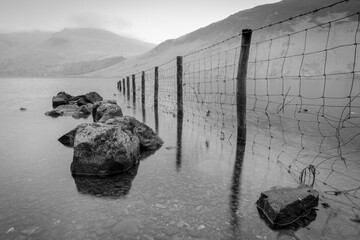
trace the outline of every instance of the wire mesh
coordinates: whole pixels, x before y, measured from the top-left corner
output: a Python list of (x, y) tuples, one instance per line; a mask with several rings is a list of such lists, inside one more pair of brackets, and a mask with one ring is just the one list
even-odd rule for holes
[(358, 160), (360, 148), (360, 111), (359, 40), (359, 25), (360, 21), (359, 12), (341, 18), (314, 26), (306, 29), (270, 39), (252, 43), (251, 47), (247, 85), (247, 115), (248, 131), (247, 140), (251, 145), (254, 152), (260, 147), (268, 150), (268, 159), (274, 159), (290, 173), (298, 177), (307, 169), (315, 169), (315, 186), (326, 195), (336, 195), (337, 200), (359, 211), (360, 207), (360, 164)]
[[(273, 34), (271, 29), (284, 23), (296, 25), (295, 18), (315, 13), (348, 1), (340, 1), (331, 5), (272, 24), (254, 30), (249, 59), (246, 84), (247, 112), (247, 146), (256, 155), (264, 152), (267, 160), (273, 160), (288, 171), (300, 183), (310, 183), (327, 197), (351, 208), (358, 217), (360, 213), (360, 164), (359, 160), (360, 144), (360, 52), (359, 48), (360, 32), (360, 12), (354, 13), (335, 19), (325, 19), (300, 30)], [(217, 134), (220, 139), (232, 142), (236, 140), (237, 119), (236, 106), (236, 81), (240, 51), (241, 34), (183, 56), (183, 103), (185, 120)], [(161, 111), (175, 116), (177, 108), (176, 58), (159, 66), (159, 106)], [(155, 78), (154, 69), (145, 70), (145, 101), (147, 106), (154, 106), (154, 86)], [(141, 83), (141, 75), (136, 75), (137, 82)]]

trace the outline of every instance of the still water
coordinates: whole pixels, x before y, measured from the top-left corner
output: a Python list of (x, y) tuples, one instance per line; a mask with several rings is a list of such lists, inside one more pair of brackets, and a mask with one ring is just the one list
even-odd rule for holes
[[(261, 191), (267, 190), (274, 186), (298, 186), (297, 180), (283, 168), (266, 158), (267, 152), (261, 149), (255, 150), (246, 148), (244, 155), (240, 148), (232, 143), (220, 139), (208, 129), (204, 129), (186, 120), (180, 121), (168, 114), (159, 113), (156, 125), (154, 111), (148, 107), (143, 113), (140, 106), (127, 101), (116, 89), (117, 79), (45, 78), (2, 78), (0, 85), (0, 239), (358, 239), (360, 232), (358, 223), (350, 221), (351, 216), (346, 210), (331, 203), (329, 209), (319, 205), (316, 219), (307, 226), (296, 231), (272, 231), (260, 217), (255, 205)], [(69, 172), (72, 159), (72, 149), (63, 146), (56, 139), (82, 122), (91, 122), (92, 118), (76, 120), (70, 117), (49, 118), (43, 114), (51, 108), (51, 97), (58, 92), (63, 90), (73, 95), (83, 94), (90, 91), (96, 91), (106, 99), (116, 99), (126, 115), (134, 116), (156, 130), (164, 141), (164, 146), (154, 154), (146, 158), (126, 176), (118, 176), (102, 179), (74, 179)], [(320, 203), (325, 201), (322, 197)]]

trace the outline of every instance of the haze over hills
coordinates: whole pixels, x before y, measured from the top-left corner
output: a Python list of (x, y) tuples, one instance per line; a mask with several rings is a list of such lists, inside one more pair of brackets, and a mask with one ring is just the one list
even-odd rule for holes
[[(221, 21), (216, 22), (192, 32), (178, 38), (165, 41), (148, 52), (137, 57), (128, 59), (125, 61), (108, 68), (102, 70), (88, 75), (89, 76), (125, 76), (132, 73), (138, 72), (151, 67), (159, 65), (173, 59), (178, 55), (185, 55), (185, 54), (221, 41), (240, 33), (242, 29), (248, 28), (253, 29), (257, 28), (289, 18), (296, 15), (301, 14), (339, 1), (337, 0), (284, 0), (277, 3), (263, 5), (250, 9), (238, 12)], [(331, 20), (342, 17), (349, 13), (353, 13), (360, 10), (360, 1), (352, 0), (347, 3), (343, 3), (331, 8), (290, 21), (269, 29), (253, 35), (253, 40), (269, 39), (269, 38), (304, 29)], [(357, 16), (352, 19), (347, 20), (357, 22)], [(319, 37), (319, 44), (324, 40)], [(241, 42), (237, 39), (236, 45)], [(233, 42), (228, 43), (233, 45)]]
[(41, 32), (41, 31), (0, 34), (0, 75), (11, 76), (44, 76), (73, 75), (90, 72), (119, 63), (129, 56), (141, 54), (149, 50), (156, 45), (144, 42), (134, 39), (123, 37), (105, 30), (88, 28), (79, 28), (77, 29), (65, 29), (59, 32)]
[[(123, 37), (107, 31), (98, 29), (65, 29), (59, 32), (52, 33), (48, 32), (39, 32), (4, 34), (0, 34), (0, 75), (11, 76), (34, 76), (45, 75), (49, 76), (76, 75), (93, 77), (102, 76), (106, 77), (115, 76), (124, 76), (156, 66), (175, 58), (175, 56), (185, 54), (221, 41), (240, 33), (242, 29), (248, 28), (253, 29), (289, 18), (339, 1), (339, 0), (284, 0), (277, 3), (263, 5), (236, 13), (223, 20), (219, 21), (175, 39), (166, 40), (157, 46), (137, 40)], [(252, 35), (254, 40), (268, 39), (272, 37), (286, 34), (338, 18), (360, 10), (360, 1), (352, 0), (327, 9), (293, 20), (257, 33)], [(354, 30), (337, 29), (339, 36), (347, 37), (351, 35), (346, 32)], [(236, 42), (230, 42), (221, 46), (225, 48), (233, 44), (239, 45), (239, 38)], [(318, 44), (324, 41), (319, 34)], [(350, 21), (357, 22), (356, 16), (352, 19), (346, 19)]]

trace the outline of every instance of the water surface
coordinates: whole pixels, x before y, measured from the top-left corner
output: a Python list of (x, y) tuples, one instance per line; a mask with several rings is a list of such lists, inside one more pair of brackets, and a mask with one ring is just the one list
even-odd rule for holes
[[(349, 209), (321, 197), (321, 203), (327, 201), (331, 207), (326, 209), (319, 204), (316, 220), (307, 226), (296, 231), (272, 231), (259, 216), (255, 203), (261, 192), (275, 186), (298, 186), (298, 179), (289, 173), (275, 162), (268, 159), (268, 150), (255, 145), (246, 147), (245, 152), (234, 143), (222, 140), (209, 129), (203, 128), (186, 118), (180, 120), (169, 114), (159, 113), (156, 125), (154, 111), (150, 108), (145, 109), (145, 115), (139, 104), (135, 106), (116, 90), (117, 79), (45, 78), (32, 79), (28, 78), (0, 78), (0, 172), (0, 239), (357, 239), (360, 233), (358, 224), (350, 220)], [(72, 159), (72, 149), (64, 147), (56, 139), (82, 122), (91, 122), (92, 118), (76, 120), (70, 117), (51, 118), (43, 114), (51, 108), (51, 97), (62, 89), (73, 95), (82, 94), (94, 90), (107, 99), (116, 99), (126, 115), (134, 116), (156, 130), (164, 141), (163, 147), (154, 154), (141, 161), (139, 165), (126, 176), (117, 176), (105, 179), (74, 179), (69, 172)], [(27, 111), (19, 111), (22, 106)]]

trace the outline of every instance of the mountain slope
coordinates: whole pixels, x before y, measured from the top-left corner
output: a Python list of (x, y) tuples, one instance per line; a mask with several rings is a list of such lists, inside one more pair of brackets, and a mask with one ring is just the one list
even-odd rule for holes
[[(102, 75), (127, 75), (133, 72), (137, 72), (161, 64), (178, 55), (182, 55), (218, 42), (238, 34), (245, 28), (255, 29), (273, 23), (313, 10), (326, 6), (339, 1), (339, 0), (284, 0), (277, 3), (263, 5), (250, 9), (238, 12), (223, 20), (219, 21), (175, 39), (168, 40), (160, 44), (148, 52), (140, 56), (128, 60), (112, 67), (93, 74)], [(264, 39), (292, 32), (321, 23), (340, 16), (344, 16), (348, 13), (353, 13), (360, 10), (360, 1), (356, 0), (351, 0), (346, 3), (342, 3), (331, 8), (320, 11), (315, 14), (311, 14), (270, 28), (265, 31), (253, 35), (253, 38)], [(357, 21), (357, 16), (350, 20)]]
[[(59, 32), (54, 33), (40, 32), (30, 32), (24, 33), (0, 34), (0, 75), (13, 76), (64, 75), (75, 74), (73, 69), (79, 69), (75, 72), (84, 73), (87, 68), (90, 71), (110, 66), (121, 61), (126, 57), (143, 53), (154, 47), (154, 45), (134, 39), (123, 37), (104, 30), (86, 28), (88, 29), (65, 29)], [(66, 72), (71, 68), (71, 72)]]

